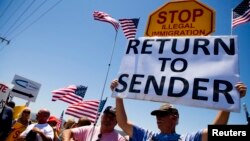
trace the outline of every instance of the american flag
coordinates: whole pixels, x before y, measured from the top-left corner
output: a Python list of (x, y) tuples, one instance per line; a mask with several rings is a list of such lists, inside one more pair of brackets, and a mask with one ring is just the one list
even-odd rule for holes
[(64, 111), (62, 111), (61, 116), (60, 115), (59, 121), (56, 126), (57, 129), (59, 130), (62, 126), (63, 119), (64, 113)]
[(233, 15), (232, 26), (233, 28), (240, 24), (242, 24), (250, 21), (250, 0), (243, 0), (238, 6), (233, 9)]
[(69, 85), (71, 86), (65, 87), (67, 88), (62, 88), (55, 90), (52, 91), (52, 101), (60, 100), (66, 102), (70, 104), (74, 104), (82, 101), (87, 89), (87, 87), (83, 86)]
[(70, 105), (66, 110), (65, 114), (71, 115), (71, 116), (75, 117), (80, 118), (84, 116), (88, 117), (91, 121), (91, 122), (95, 122), (96, 117), (98, 108), (100, 101), (98, 100), (86, 100), (88, 101), (84, 101), (74, 104)]
[(103, 109), (103, 107), (104, 107), (107, 100), (107, 96), (106, 99), (102, 100), (101, 101), (101, 102), (98, 108), (98, 113), (101, 113)]
[[(66, 110), (65, 114), (67, 114), (77, 118), (80, 118), (84, 116), (88, 117), (92, 123), (95, 123), (96, 119), (98, 119), (99, 113), (100, 107), (99, 109), (100, 100), (86, 100), (88, 101), (83, 101), (69, 106)], [(101, 103), (103, 109), (104, 103), (105, 105), (106, 100), (102, 100)]]
[(107, 22), (113, 25), (116, 31), (119, 29), (119, 25), (120, 26), (118, 21), (110, 16), (109, 14), (99, 11), (94, 11), (93, 16), (94, 16), (94, 20), (99, 20), (100, 21)]
[(136, 33), (138, 24), (139, 22), (139, 18), (134, 18), (132, 19), (119, 19), (119, 21), (123, 30), (124, 34), (125, 35), (127, 39), (131, 39), (135, 38)]
[(106, 103), (107, 99), (107, 96), (106, 99), (102, 100), (101, 101), (98, 108), (98, 114), (95, 120), (95, 124), (97, 122), (100, 115), (101, 114), (104, 107)]

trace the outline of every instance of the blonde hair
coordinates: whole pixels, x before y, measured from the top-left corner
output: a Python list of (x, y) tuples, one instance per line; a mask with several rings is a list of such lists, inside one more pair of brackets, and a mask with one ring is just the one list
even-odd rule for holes
[(71, 128), (74, 123), (75, 125), (75, 123), (74, 119), (68, 119), (64, 124), (64, 129), (70, 129)]
[(18, 118), (21, 118), (23, 114), (23, 113), (25, 110), (29, 110), (30, 111), (29, 118), (31, 117), (31, 108), (27, 107), (26, 107), (22, 110), (21, 114), (20, 112)]

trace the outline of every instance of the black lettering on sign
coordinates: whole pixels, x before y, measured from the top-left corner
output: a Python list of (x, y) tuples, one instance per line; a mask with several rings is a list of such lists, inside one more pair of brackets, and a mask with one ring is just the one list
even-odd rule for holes
[[(189, 84), (187, 80), (183, 78), (179, 77), (171, 77), (170, 80), (169, 88), (168, 92), (168, 96), (175, 97), (180, 97), (184, 96), (187, 92), (189, 88)], [(174, 90), (175, 82), (177, 81), (182, 82), (183, 86), (183, 87), (182, 91), (178, 92), (179, 93), (175, 92), (174, 94)]]
[(138, 54), (138, 52), (137, 48), (140, 43), (140, 40), (136, 39), (132, 40), (129, 40), (128, 46), (126, 52), (126, 54), (129, 54), (130, 52), (130, 48), (132, 50), (133, 48), (134, 54)]
[(151, 84), (154, 88), (156, 95), (161, 95), (163, 94), (163, 90), (166, 77), (164, 76), (161, 77), (161, 80), (159, 85), (158, 85), (156, 80), (154, 76), (150, 75), (152, 76), (148, 76), (148, 77), (145, 88), (144, 94), (148, 94), (149, 89), (150, 85)]
[(131, 83), (129, 88), (129, 92), (136, 93), (140, 93), (140, 90), (135, 89), (135, 85), (141, 85), (141, 81), (137, 80), (140, 78), (143, 78), (144, 76), (145, 75), (138, 74), (134, 74), (131, 80)]
[[(153, 41), (155, 40), (151, 39), (148, 39), (144, 40), (144, 41), (142, 45), (142, 49), (141, 54), (152, 54), (152, 51), (147, 50), (148, 48), (152, 48), (153, 46)], [(151, 42), (152, 42), (152, 43), (151, 44)]]
[(118, 92), (124, 92), (127, 88), (128, 87), (126, 81), (122, 78), (127, 78), (130, 76), (127, 74), (123, 74), (119, 76), (121, 77), (118, 78), (119, 85), (123, 87), (120, 89), (116, 88), (115, 91)]
[(206, 78), (201, 79), (203, 78), (196, 78), (194, 79), (194, 83), (193, 92), (192, 99), (201, 100), (207, 101), (208, 99), (208, 97), (202, 96), (197, 95), (202, 93), (198, 90), (202, 90), (206, 91), (207, 89), (207, 87), (203, 86), (202, 87), (200, 83), (203, 82), (204, 83), (205, 82), (209, 82), (209, 79), (204, 79)]
[[(231, 97), (230, 93), (233, 89), (233, 85), (229, 82), (225, 80), (214, 80), (214, 88), (213, 101), (218, 102), (219, 100), (219, 94), (223, 94), (224, 95), (226, 99), (229, 104), (234, 104), (233, 98)], [(225, 87), (225, 89), (219, 89), (222, 87), (219, 85), (224, 85)]]

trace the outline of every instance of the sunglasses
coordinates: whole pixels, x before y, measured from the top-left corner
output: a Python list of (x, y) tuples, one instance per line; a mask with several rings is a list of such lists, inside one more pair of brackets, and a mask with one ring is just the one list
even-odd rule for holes
[(99, 135), (98, 133), (98, 139), (95, 141), (100, 141), (100, 140), (102, 136), (101, 132)]
[(30, 114), (30, 111), (23, 111), (23, 113)]

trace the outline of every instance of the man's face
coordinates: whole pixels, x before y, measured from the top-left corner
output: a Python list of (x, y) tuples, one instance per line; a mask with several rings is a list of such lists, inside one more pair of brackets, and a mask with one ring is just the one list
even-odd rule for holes
[(112, 115), (114, 114), (104, 113), (102, 116), (101, 121), (101, 125), (105, 128), (106, 128), (110, 130), (114, 129), (114, 127), (115, 127), (117, 123), (116, 116)]
[(168, 131), (174, 129), (178, 122), (178, 117), (176, 115), (166, 114), (159, 114), (157, 115), (156, 116), (157, 124), (159, 129), (162, 131)]
[(39, 123), (46, 123), (48, 118), (49, 118), (49, 113), (45, 111), (41, 110), (36, 114), (36, 118)]

